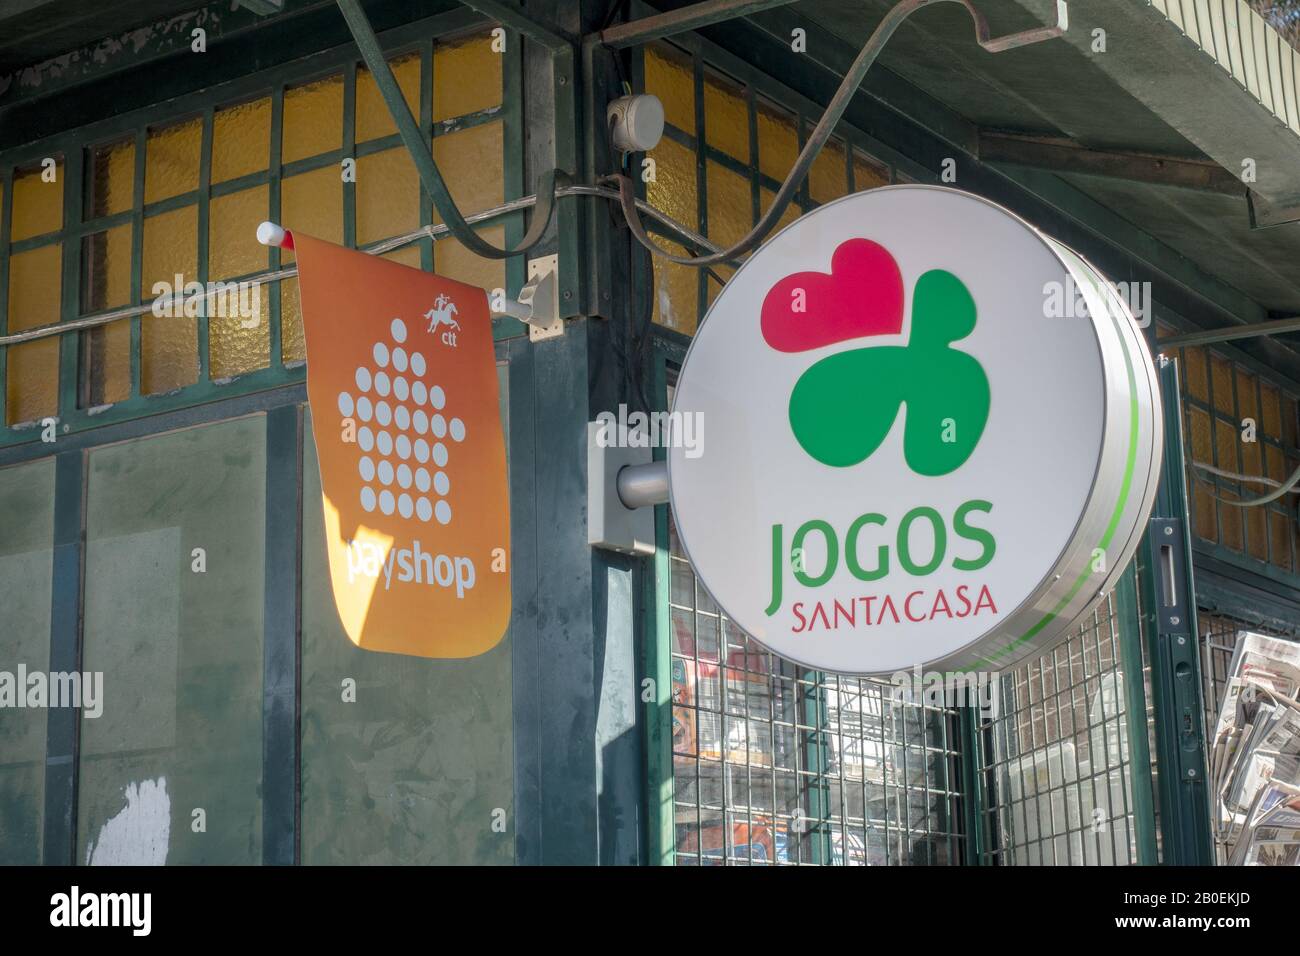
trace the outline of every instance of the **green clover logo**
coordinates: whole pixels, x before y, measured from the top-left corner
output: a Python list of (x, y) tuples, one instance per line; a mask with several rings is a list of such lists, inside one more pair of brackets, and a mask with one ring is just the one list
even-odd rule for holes
[[(974, 300), (965, 285), (952, 273), (936, 269), (922, 274), (914, 286), (911, 327), (907, 346), (856, 347), (821, 359), (804, 372), (791, 393), (788, 418), (797, 441), (812, 458), (830, 467), (847, 467), (865, 461), (881, 445), (905, 405), (904, 458), (916, 474), (935, 477), (951, 473), (967, 461), (980, 440), (990, 409), (990, 389), (984, 369), (972, 356), (951, 346), (974, 331), (977, 318)], [(840, 245), (833, 256), (831, 273), (795, 273), (776, 283), (764, 299), (761, 328), (766, 341), (780, 351), (802, 351), (849, 339), (902, 331), (902, 279), (893, 257), (880, 244), (855, 238)]]

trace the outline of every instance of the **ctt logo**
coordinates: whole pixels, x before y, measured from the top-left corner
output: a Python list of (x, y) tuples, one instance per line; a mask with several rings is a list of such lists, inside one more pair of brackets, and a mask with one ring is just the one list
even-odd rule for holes
[(457, 341), (457, 334), (460, 330), (459, 323), (451, 316), (458, 315), (458, 309), (449, 296), (444, 293), (440, 293), (435, 300), (433, 308), (424, 313), (424, 317), (428, 322), (427, 333), (439, 336), (439, 329), (445, 326), (446, 330), (440, 333), (440, 339), (445, 346), (456, 347)]
[[(976, 324), (976, 305), (966, 286), (952, 273), (935, 268), (918, 277), (913, 292), (912, 321), (907, 345), (852, 348), (821, 359), (804, 372), (791, 392), (788, 421), (799, 444), (812, 458), (828, 466), (846, 467), (862, 463), (879, 448), (893, 426), (901, 406), (905, 406), (904, 457), (912, 472), (938, 477), (953, 472), (968, 460), (979, 441), (989, 417), (990, 387), (983, 367), (970, 355), (951, 346), (972, 333)], [(764, 299), (761, 316), (762, 336), (773, 349), (791, 354), (874, 335), (898, 335), (903, 327), (903, 280), (895, 259), (881, 244), (857, 237), (841, 243), (833, 254), (830, 274), (800, 271), (777, 282)]]

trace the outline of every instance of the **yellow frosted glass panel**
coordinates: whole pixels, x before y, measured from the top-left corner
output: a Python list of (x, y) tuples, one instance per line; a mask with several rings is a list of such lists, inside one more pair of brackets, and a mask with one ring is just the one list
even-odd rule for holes
[[(61, 245), (55, 244), (11, 255), (8, 302), (8, 332), (17, 332), (57, 322), (60, 316)], [(59, 337), (51, 337), (8, 348), (7, 353), (6, 424), (34, 421), (58, 411), (58, 393)]]
[[(698, 278), (700, 270), (692, 267), (668, 262), (661, 257), (655, 256), (652, 263), (654, 282), (654, 322), (688, 335), (695, 334), (698, 318)], [(685, 248), (658, 237), (658, 244), (677, 255), (685, 255)]]
[(1296, 401), (1290, 397), (1285, 397), (1282, 406), (1283, 442), (1290, 447), (1295, 447), (1297, 440), (1297, 418)]
[(24, 252), (11, 254), (10, 264), (7, 331), (18, 332), (57, 322), (60, 317), (62, 244), (55, 243)]
[(858, 192), (889, 184), (889, 175), (888, 168), (883, 164), (857, 151), (853, 151), (853, 164), (854, 188)]
[(1290, 471), (1292, 466), (1284, 460), (1284, 455), (1280, 450), (1270, 446), (1265, 446), (1265, 463), (1266, 467), (1263, 473), (1268, 477), (1280, 482), (1284, 481)]
[(696, 168), (696, 158), (691, 150), (665, 137), (656, 148), (648, 153), (648, 157), (654, 159), (654, 180), (646, 184), (647, 200), (652, 206), (693, 230), (698, 227)]
[(89, 172), (91, 178), (90, 217), (95, 218), (110, 215), (130, 209), (133, 201), (135, 154), (134, 142), (125, 141), (97, 147), (90, 151)]
[[(1215, 501), (1209, 492), (1210, 486), (1198, 480), (1192, 483), (1193, 497), (1194, 527), (1197, 534), (1206, 540), (1217, 541), (1218, 537)], [(1194, 461), (1212, 464), (1212, 442), (1209, 415), (1200, 409), (1190, 409), (1187, 433), (1191, 448), (1191, 456)]]
[(645, 91), (656, 95), (664, 105), (666, 123), (694, 136), (696, 130), (693, 69), (689, 58), (661, 46), (644, 51)]
[[(313, 171), (286, 178), (282, 181), (281, 200), (281, 222), (291, 230), (299, 230), (320, 239), (341, 244), (343, 235), (342, 184), (338, 168), (328, 166)], [(282, 262), (294, 262), (292, 250), (282, 250)]]
[(299, 288), (297, 278), (280, 282), (281, 346), (281, 361), (285, 364), (304, 361), (306, 356), (304, 335), (301, 320)]
[[(87, 313), (125, 305), (130, 301), (132, 226), (125, 225), (85, 237), (82, 246), (82, 289), (81, 312)], [(83, 362), (86, 390), (80, 402), (86, 406), (97, 406), (124, 400), (130, 397), (130, 321), (124, 320), (86, 330), (82, 337)]]
[(1241, 368), (1236, 368), (1235, 373), (1238, 416), (1242, 419), (1249, 418), (1253, 419), (1258, 426), (1260, 422), (1260, 414), (1257, 400), (1256, 379)]
[(1262, 417), (1260, 421), (1260, 429), (1265, 435), (1275, 438), (1280, 437), (1280, 418), (1279, 391), (1274, 387), (1263, 383), (1260, 390), (1262, 401)]
[(199, 182), (199, 165), (202, 136), (202, 122), (197, 118), (190, 121), (150, 131), (146, 147), (145, 192), (144, 200), (146, 204), (196, 190)]
[(1188, 347), (1183, 350), (1183, 371), (1185, 379), (1185, 386), (1188, 394), (1197, 398), (1204, 402), (1208, 402), (1208, 381), (1206, 367), (1206, 356), (1203, 347)]
[(417, 269), (422, 269), (420, 248), (417, 242), (413, 244), (396, 249), (384, 254), (382, 258), (402, 264)]
[(268, 97), (216, 111), (214, 115), (211, 178), (215, 184), (261, 171), (268, 168), (271, 115), (271, 101)]
[(89, 395), (85, 405), (91, 407), (123, 401), (130, 397), (131, 390), (130, 371), (130, 320), (121, 320), (88, 330), (83, 339), (83, 359), (86, 363)]
[(211, 312), (219, 313), (224, 298), (225, 315), (214, 314), (209, 320), (209, 377), (214, 380), (227, 379), (265, 367), (269, 364), (269, 295), (266, 287), (250, 288), (241, 294), (214, 297)]
[[(792, 200), (781, 214), (777, 224), (768, 235), (773, 237), (782, 229), (799, 218), (802, 213), (797, 203)], [(768, 210), (775, 198), (775, 192), (763, 188), (760, 192), (760, 216)]]
[(1291, 540), (1292, 536), (1291, 523), (1287, 515), (1269, 512), (1271, 563), (1287, 571), (1292, 570), (1291, 555)]
[[(82, 269), (81, 312), (87, 313), (125, 305), (130, 301), (132, 226), (128, 224), (85, 237), (82, 244)], [(83, 362), (86, 392), (81, 399), (83, 405), (96, 406), (120, 401), (130, 397), (130, 322), (125, 320), (86, 330), (82, 337)]]
[[(359, 143), (396, 133), (397, 129), (372, 74), (364, 67), (358, 67), (356, 89), (356, 125), (354, 139)], [(419, 119), (419, 97), (421, 66), (419, 54), (411, 54), (391, 62), (390, 66), (405, 100), (414, 118)]]
[(440, 121), (466, 115), (500, 105), (502, 101), (502, 55), (492, 50), (490, 34), (479, 34), (454, 43), (436, 46), (433, 58), (433, 120)]
[(832, 138), (826, 143), (814, 161), (808, 180), (809, 195), (816, 203), (824, 203), (848, 194), (847, 181), (846, 157), (843, 145)]
[(61, 161), (54, 168), (55, 181), (47, 182), (42, 179), (42, 169), (38, 167), (15, 175), (13, 182), (12, 220), (11, 236), (14, 241), (59, 230), (62, 226), (63, 210), (63, 167)]
[(268, 218), (268, 186), (260, 186), (212, 198), (209, 210), (209, 226), (208, 277), (211, 281), (258, 272), (269, 268), (268, 248), (257, 242), (256, 235), (257, 225)]
[[(434, 253), (435, 273), (482, 288), (489, 292), (505, 285), (505, 260), (480, 258), (470, 252), (456, 240), (449, 238), (436, 242)], [(485, 240), (496, 246), (504, 246), (504, 229), (500, 225), (476, 230)]]
[(759, 102), (757, 119), (759, 168), (762, 173), (783, 182), (789, 171), (793, 167), (799, 152), (799, 145), (793, 117)]
[(132, 226), (127, 224), (85, 237), (82, 246), (82, 271), (81, 312), (87, 313), (127, 304), (130, 300)]
[[(1266, 509), (1262, 507), (1238, 510), (1245, 510), (1247, 551), (1250, 555), (1260, 561), (1268, 561), (1268, 551)], [(1260, 487), (1251, 485), (1252, 490)]]
[[(155, 316), (147, 312), (141, 319), (142, 335), (141, 384), (144, 394), (161, 393), (194, 383), (198, 376), (197, 319), (193, 317)], [(193, 205), (145, 219), (143, 236), (142, 289), (146, 300), (157, 295), (154, 284), (165, 283), (173, 292), (178, 273), (184, 282), (197, 281), (197, 210)]]
[[(342, 243), (342, 190), (338, 170), (331, 166), (285, 179), (282, 184), (281, 205), (281, 220), (289, 229), (296, 229), (321, 239), (337, 243)], [(297, 279), (281, 282), (281, 298), (282, 360), (287, 362), (304, 360), (305, 356)], [(287, 265), (295, 260), (291, 250), (282, 250), (282, 262)]]
[[(502, 203), (504, 194), (502, 124), (498, 121), (436, 137), (433, 144), (433, 155), (460, 210), (466, 215)], [(433, 212), (433, 222), (442, 222), (435, 208)]]
[[(282, 162), (286, 163), (342, 148), (343, 81), (341, 76), (337, 75), (306, 85), (285, 91), (282, 142)], [(338, 176), (337, 168), (333, 173)]]
[(750, 157), (748, 116), (747, 103), (741, 91), (733, 85), (713, 76), (706, 76), (704, 90), (705, 123), (706, 139), (708, 144), (747, 164)]
[[(1229, 471), (1240, 472), (1240, 463), (1237, 455), (1239, 432), (1231, 423), (1216, 419), (1214, 423), (1214, 436), (1218, 459), (1218, 467)], [(1219, 508), (1221, 525), (1220, 534), (1220, 542), (1228, 547), (1239, 551), (1243, 549), (1242, 509), (1231, 505), (1225, 505)], [(1220, 495), (1231, 500), (1239, 497), (1227, 486), (1219, 488)]]
[(708, 205), (708, 238), (724, 248), (733, 245), (747, 234), (753, 224), (751, 189), (748, 179), (710, 160), (706, 169), (706, 193)]
[(396, 148), (361, 157), (358, 161), (356, 187), (356, 238), (359, 245), (412, 231), (419, 226), (420, 184), (414, 164), (404, 147)]
[[(269, 289), (248, 286), (236, 293), (215, 297), (210, 304), (209, 334), (209, 376), (213, 379), (225, 379), (268, 366), (269, 360)], [(209, 279), (215, 281), (265, 270), (268, 266), (268, 249), (256, 242), (255, 231), (258, 223), (267, 218), (268, 188), (261, 186), (212, 199), (209, 230)]]
[(1210, 359), (1211, 385), (1213, 393), (1213, 404), (1216, 409), (1231, 417), (1234, 412), (1234, 406), (1232, 390), (1232, 365), (1227, 361), (1214, 353), (1210, 353)]
[[(696, 229), (698, 223), (695, 156), (693, 151), (666, 137), (649, 155), (655, 162), (655, 181), (646, 184), (648, 202), (653, 206), (692, 229)], [(694, 334), (698, 321), (698, 282), (699, 270), (692, 267), (670, 263), (657, 256), (653, 258), (654, 294), (654, 322), (687, 334)], [(685, 248), (670, 241), (663, 234), (655, 233), (657, 243), (679, 255), (685, 254)]]

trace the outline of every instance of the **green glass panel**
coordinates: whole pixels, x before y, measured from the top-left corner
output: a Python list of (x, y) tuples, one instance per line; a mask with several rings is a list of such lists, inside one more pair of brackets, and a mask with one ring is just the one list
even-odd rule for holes
[[(4, 624), (0, 631), (0, 670), (16, 677), (20, 664), (29, 672), (48, 672), (50, 659), (54, 477), (54, 458), (0, 470), (0, 603)], [(42, 848), (47, 710), (0, 706), (0, 865), (41, 863)]]
[[(318, 464), (308, 418), (303, 478), (303, 607), (301, 698), (302, 863), (307, 864), (511, 864), (514, 860), (513, 758), (511, 636), (483, 655), (463, 660), (436, 660), (361, 650), (351, 643), (334, 610), (325, 546)], [(355, 681), (355, 703), (344, 700), (344, 681)]]
[[(84, 669), (103, 672), (104, 706), (100, 718), (82, 720), (77, 861), (96, 864), (247, 864), (261, 861), (262, 695), (265, 492), (265, 418), (256, 416), (96, 449), (89, 457), (85, 570)], [(195, 550), (202, 548), (203, 571), (197, 570)]]

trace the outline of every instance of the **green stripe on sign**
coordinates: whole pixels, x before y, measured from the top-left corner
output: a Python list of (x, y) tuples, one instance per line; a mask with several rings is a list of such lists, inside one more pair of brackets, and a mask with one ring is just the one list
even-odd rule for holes
[[(1139, 422), (1139, 409), (1136, 394), (1136, 380), (1134, 367), (1123, 331), (1112, 312), (1110, 316), (1119, 336), (1124, 356), (1130, 396), (1130, 434), (1126, 464), (1119, 497), (1106, 529), (1098, 544), (1099, 549), (1105, 551), (1118, 527), (1131, 492), (1137, 457)], [(1090, 567), (1081, 573), (1065, 596), (1033, 626), (1013, 642), (1000, 650), (990, 654), (989, 658), (1003, 657), (1039, 632), (1057, 617), (1074, 598), (1093, 572)], [(996, 662), (987, 658), (979, 660), (976, 664), (997, 667)]]

